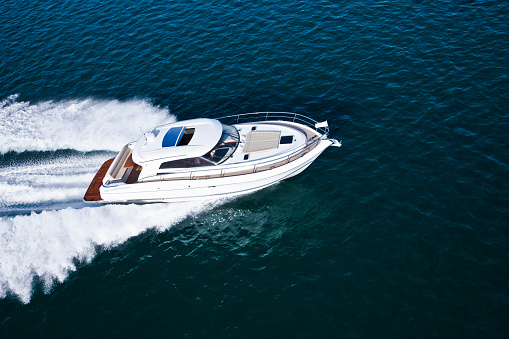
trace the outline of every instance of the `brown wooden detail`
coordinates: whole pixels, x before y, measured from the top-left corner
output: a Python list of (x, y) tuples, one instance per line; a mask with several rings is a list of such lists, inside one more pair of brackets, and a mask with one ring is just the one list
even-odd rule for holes
[(130, 154), (123, 167), (126, 168), (130, 168), (134, 166), (135, 164), (132, 160), (132, 154)]
[(133, 162), (133, 167), (131, 172), (129, 175), (129, 176), (126, 181), (127, 184), (131, 184), (137, 182), (142, 169), (142, 166), (140, 166)]
[(233, 172), (229, 172), (223, 173), (223, 177), (235, 176), (240, 175), (249, 174), (253, 173), (253, 168), (250, 168), (250, 169), (239, 171)]
[(200, 176), (193, 175), (192, 180), (213, 179), (211, 178), (221, 178), (222, 176), (221, 172), (216, 174), (212, 174), (208, 175)]
[(257, 167), (256, 170), (256, 172), (260, 172), (273, 169), (284, 165), (288, 163), (288, 159), (283, 159), (285, 160), (279, 161), (279, 162), (266, 165)]
[(107, 171), (114, 159), (110, 159), (104, 162), (104, 163), (98, 171), (95, 176), (88, 188), (84, 197), (84, 201), (99, 201), (103, 200), (100, 195), (100, 190), (99, 190), (102, 185), (102, 181), (107, 172)]

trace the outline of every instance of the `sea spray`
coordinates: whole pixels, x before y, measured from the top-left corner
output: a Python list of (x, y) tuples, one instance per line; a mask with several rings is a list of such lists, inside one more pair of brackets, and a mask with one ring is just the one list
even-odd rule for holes
[[(88, 262), (94, 257), (96, 245), (107, 248), (123, 242), (151, 228), (164, 230), (191, 214), (205, 210), (215, 203), (209, 202), (170, 204), (135, 205), (98, 205), (76, 209), (72, 201), (80, 200), (98, 168), (110, 156), (108, 152), (94, 153), (77, 153), (70, 155), (55, 154), (47, 158), (38, 156), (13, 163), (3, 168), (0, 174), (0, 209), (8, 212), (15, 206), (23, 205), (29, 214), (11, 217), (9, 212), (0, 218), (0, 298), (4, 298), (10, 293), (16, 296), (24, 303), (30, 302), (33, 281), (36, 277), (44, 284), (45, 293), (52, 289), (54, 282), (63, 282), (70, 272), (76, 270), (75, 261)], [(34, 151), (54, 151), (64, 149), (71, 149), (83, 152), (98, 150), (118, 151), (124, 144), (140, 137), (140, 127), (145, 130), (160, 124), (175, 121), (175, 117), (169, 114), (167, 109), (156, 107), (143, 100), (132, 100), (126, 101), (86, 99), (55, 102), (49, 101), (32, 104), (28, 102), (17, 102), (18, 95), (12, 95), (0, 102), (0, 153)], [(59, 201), (57, 209), (30, 213), (31, 205)]]
[(188, 216), (205, 211), (218, 203), (209, 201), (184, 203), (137, 205), (108, 205), (78, 209), (68, 208), (62, 210), (46, 211), (36, 214), (0, 218), (0, 298), (5, 298), (8, 293), (14, 294), (24, 303), (28, 303), (31, 298), (33, 281), (36, 276), (43, 282), (46, 292), (50, 291), (54, 282), (63, 282), (71, 271), (76, 270), (75, 259), (87, 263), (95, 256), (95, 246), (110, 247), (120, 243), (149, 229), (165, 230)]
[(169, 114), (168, 110), (151, 104), (146, 100), (135, 99), (127, 101), (87, 99), (59, 101), (60, 102), (49, 101), (34, 103), (17, 101), (18, 95), (12, 95), (0, 102), (0, 154), (12, 151), (18, 152), (29, 151), (42, 151), (62, 149), (74, 149), (80, 151), (105, 150), (118, 150), (125, 144), (141, 137), (140, 128), (147, 130), (160, 124), (175, 121), (175, 117)]
[(26, 204), (47, 202), (54, 201), (67, 201), (73, 199), (81, 199), (97, 170), (108, 157), (108, 154), (99, 154), (95, 155), (80, 155), (44, 158), (35, 160), (30, 160), (14, 164), (8, 167), (4, 167), (0, 173), (0, 207), (5, 207), (20, 204)]

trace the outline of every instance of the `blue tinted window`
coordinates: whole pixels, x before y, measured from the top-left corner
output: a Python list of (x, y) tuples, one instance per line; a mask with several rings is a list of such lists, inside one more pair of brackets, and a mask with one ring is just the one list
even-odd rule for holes
[(172, 147), (177, 145), (181, 139), (182, 138), (185, 127), (174, 127), (169, 129), (167, 133), (165, 135), (162, 142), (162, 147)]

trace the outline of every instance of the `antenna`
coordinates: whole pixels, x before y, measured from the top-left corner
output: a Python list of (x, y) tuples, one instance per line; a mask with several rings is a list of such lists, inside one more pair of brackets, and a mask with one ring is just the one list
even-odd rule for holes
[(141, 127), (139, 127), (139, 128), (143, 135), (146, 141), (148, 141), (146, 136), (145, 133)]

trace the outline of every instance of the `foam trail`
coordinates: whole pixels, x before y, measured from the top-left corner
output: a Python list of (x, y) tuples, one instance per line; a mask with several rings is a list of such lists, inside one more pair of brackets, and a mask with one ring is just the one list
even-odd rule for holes
[(73, 149), (81, 151), (104, 150), (118, 150), (125, 144), (141, 137), (140, 126), (144, 131), (163, 123), (175, 121), (175, 117), (169, 114), (167, 109), (156, 107), (144, 100), (131, 100), (127, 101), (86, 99), (82, 100), (70, 100), (57, 102), (49, 101), (33, 104), (26, 102), (17, 102), (18, 95), (15, 94), (0, 102), (0, 153), (5, 153), (9, 151), (21, 152), (26, 151), (41, 151), (63, 149)]
[(24, 303), (29, 303), (31, 296), (33, 278), (38, 275), (44, 283), (46, 294), (51, 288), (54, 281), (63, 282), (70, 272), (76, 269), (72, 259), (76, 258), (86, 262), (91, 260), (95, 254), (94, 245), (110, 247), (123, 242), (129, 238), (153, 227), (163, 231), (191, 214), (199, 213), (213, 206), (212, 202), (139, 205), (111, 205), (78, 209), (71, 208), (55, 211), (45, 211), (41, 213), (9, 218), (0, 218), (0, 298), (4, 298), (10, 292), (16, 295)]
[(108, 157), (103, 154), (94, 156), (73, 156), (61, 158), (35, 161), (2, 168), (0, 172), (0, 207), (7, 207), (20, 204), (28, 204), (46, 202), (64, 201), (83, 198), (84, 193), (94, 176), (97, 170)]
[[(0, 298), (4, 298), (10, 293), (17, 296), (24, 304), (30, 302), (34, 277), (40, 277), (47, 293), (55, 281), (62, 282), (75, 267), (74, 260), (89, 261), (95, 256), (95, 245), (111, 247), (154, 227), (160, 230), (164, 230), (191, 214), (203, 211), (218, 202), (196, 202), (192, 203), (140, 205), (114, 205), (48, 210), (28, 215), (6, 216), (0, 217)], [(57, 102), (48, 101), (32, 105), (27, 102), (17, 102), (18, 95), (13, 95), (0, 102), (0, 154), (10, 151), (44, 151), (70, 148), (81, 151), (102, 150), (118, 151), (125, 143), (141, 137), (140, 127), (146, 130), (157, 125), (176, 120), (164, 109), (153, 106), (142, 100), (132, 100), (124, 102), (89, 99)], [(15, 210), (22, 204), (27, 211), (46, 202), (57, 202), (56, 206), (72, 206), (71, 202), (81, 199), (98, 168), (109, 156), (103, 153), (66, 156), (35, 160), (3, 167), (0, 173), (0, 209), (7, 212)]]

